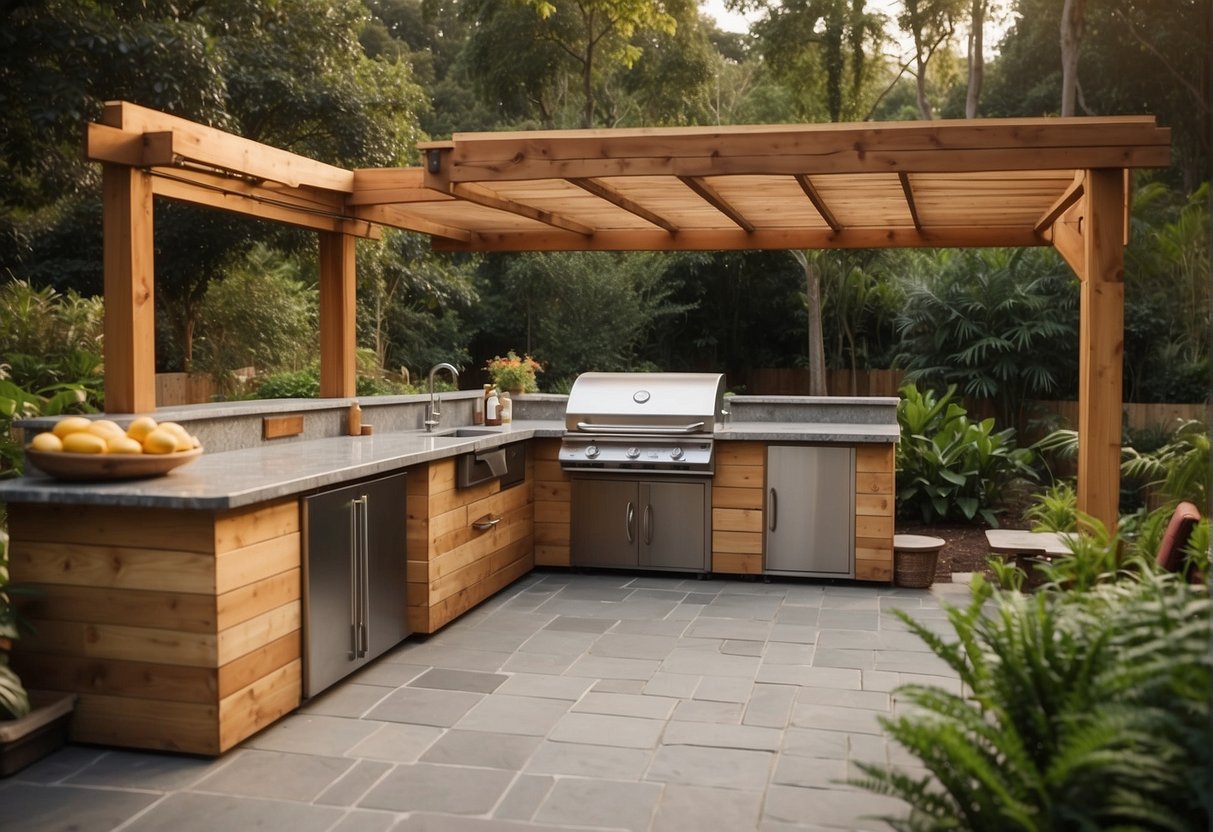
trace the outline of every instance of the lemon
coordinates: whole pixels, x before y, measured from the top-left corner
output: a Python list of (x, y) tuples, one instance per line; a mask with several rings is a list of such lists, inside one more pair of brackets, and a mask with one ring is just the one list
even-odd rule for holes
[(196, 446), (196, 440), (181, 424), (174, 422), (163, 422), (157, 428), (168, 431), (177, 437), (176, 451), (182, 451), (189, 450)]
[(71, 433), (87, 430), (92, 423), (90, 420), (81, 416), (69, 416), (61, 419), (53, 426), (53, 434), (61, 439)]
[(106, 440), (95, 434), (82, 431), (67, 434), (62, 440), (63, 450), (70, 453), (101, 454), (106, 452)]
[(144, 439), (142, 445), (144, 452), (151, 454), (165, 454), (174, 452), (177, 448), (179, 439), (173, 432), (160, 426), (150, 432)]
[(47, 452), (61, 452), (63, 448), (62, 440), (52, 432), (43, 432), (34, 436), (31, 441), (30, 446), (33, 450)]
[(112, 454), (143, 454), (143, 447), (140, 442), (124, 434), (116, 434), (106, 438), (108, 452)]
[(150, 432), (157, 427), (157, 423), (155, 419), (149, 416), (141, 416), (134, 419), (128, 427), (126, 432), (129, 437), (137, 441), (142, 442)]

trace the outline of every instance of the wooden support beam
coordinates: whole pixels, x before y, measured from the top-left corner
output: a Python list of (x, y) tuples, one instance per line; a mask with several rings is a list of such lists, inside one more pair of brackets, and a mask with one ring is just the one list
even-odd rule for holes
[(348, 193), (353, 189), (353, 172), (247, 139), (175, 116), (122, 101), (106, 102), (101, 119), (104, 124), (130, 133), (173, 132), (172, 151), (184, 159), (259, 179), (263, 179), (294, 186), (305, 185)]
[(600, 180), (589, 178), (574, 178), (567, 180), (572, 184), (637, 216), (671, 233), (675, 233), (680, 229), (677, 225), (664, 217), (640, 205)]
[(1054, 247), (1081, 280), (1085, 280), (1086, 270), (1086, 259), (1083, 229), (1087, 202), (1080, 200), (1065, 211), (1051, 225), (1048, 232)]
[(378, 224), (466, 243), (471, 241), (472, 233), (468, 230), (454, 227), (411, 214), (395, 205), (363, 205), (354, 207), (355, 215)]
[(747, 233), (755, 232), (755, 228), (744, 215), (733, 206), (721, 195), (705, 181), (701, 178), (690, 176), (678, 176), (677, 178), (704, 200), (714, 207)]
[(449, 187), (449, 192), (458, 198), (486, 207), (518, 215), (558, 228), (591, 237), (595, 229), (552, 212), (540, 209), (501, 197), (489, 189), (475, 183), (452, 183)]
[(356, 394), (356, 320), (355, 313), (356, 289), (355, 239), (348, 235), (322, 231), (319, 236), (319, 304), (320, 354), (320, 396), (334, 398), (351, 397)]
[(131, 167), (106, 164), (102, 168), (104, 309), (105, 410), (112, 413), (149, 413), (155, 411), (155, 348), (153, 195), (149, 174)]
[(1068, 209), (1082, 198), (1085, 175), (1085, 171), (1078, 171), (1072, 183), (1044, 213), (1035, 223), (1034, 228), (1037, 232), (1041, 232), (1052, 226)]
[(809, 176), (804, 174), (796, 174), (794, 178), (822, 218), (833, 231), (838, 232), (843, 230), (843, 226), (838, 221), (812, 182)]
[(911, 217), (914, 227), (920, 232), (924, 229), (919, 217), (909, 176), (905, 171), (898, 171), (898, 177)]
[(86, 128), (85, 147), (85, 158), (89, 160), (135, 167), (150, 167), (160, 165), (172, 165), (177, 159), (173, 151), (173, 133), (169, 131), (138, 133), (129, 132), (103, 124), (89, 123)]
[(1078, 509), (1100, 520), (1112, 531), (1118, 520), (1122, 407), (1124, 293), (1123, 274), (1123, 223), (1125, 192), (1123, 175), (1119, 169), (1088, 170), (1086, 181), (1086, 226), (1083, 230), (1085, 268), (1080, 293)]

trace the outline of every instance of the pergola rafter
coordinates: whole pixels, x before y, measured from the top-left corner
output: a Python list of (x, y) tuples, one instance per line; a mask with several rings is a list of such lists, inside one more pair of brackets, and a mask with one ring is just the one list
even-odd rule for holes
[(1114, 524), (1118, 497), (1123, 329), (1123, 246), (1127, 240), (1128, 170), (1169, 165), (1171, 136), (1150, 117), (985, 120), (456, 134), (451, 140), (423, 144), (424, 167), (349, 171), (126, 102), (112, 102), (86, 134), (87, 157), (102, 163), (105, 228), (107, 408), (117, 413), (154, 411), (152, 200), (154, 195), (306, 227), (320, 232), (322, 396), (354, 395), (354, 239), (390, 226), (428, 234), (436, 251), (664, 250), (1031, 246), (1054, 246), (1081, 280), (1079, 508)]

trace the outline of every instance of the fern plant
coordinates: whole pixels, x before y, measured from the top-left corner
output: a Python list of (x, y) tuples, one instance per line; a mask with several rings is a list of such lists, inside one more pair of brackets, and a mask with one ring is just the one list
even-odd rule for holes
[(920, 760), (926, 774), (866, 762), (858, 765), (866, 776), (852, 783), (910, 804), (909, 816), (883, 818), (896, 830), (979, 830), (983, 832), (1088, 829), (1184, 830), (1204, 828), (1210, 808), (1210, 660), (1207, 644), (1211, 605), (1208, 595), (1170, 576), (1143, 569), (1128, 579), (1096, 585), (1087, 592), (1002, 593), (978, 578), (969, 607), (947, 609), (957, 639), (946, 639), (902, 613), (903, 621), (960, 676), (965, 696), (922, 684), (901, 686), (896, 693), (909, 706), (900, 717), (881, 719), (888, 733)]

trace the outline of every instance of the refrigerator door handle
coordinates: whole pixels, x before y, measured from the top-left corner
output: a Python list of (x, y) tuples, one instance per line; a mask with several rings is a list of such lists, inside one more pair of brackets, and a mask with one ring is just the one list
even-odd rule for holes
[(769, 528), (769, 532), (775, 532), (777, 527), (778, 517), (778, 502), (776, 489), (772, 486), (769, 490), (770, 515)]
[(369, 576), (370, 567), (369, 558), (369, 499), (367, 495), (363, 495), (358, 499), (359, 509), (358, 515), (360, 546), (358, 552), (361, 569), (361, 578), (359, 591), (360, 599), (360, 639), (358, 657), (363, 659), (369, 652), (369, 597), (370, 593)]
[(358, 540), (359, 529), (357, 517), (358, 500), (352, 500), (349, 505), (349, 524), (350, 612), (350, 660), (357, 659), (360, 645), (359, 624), (360, 603), (359, 599), (360, 589), (359, 577), (360, 559)]

